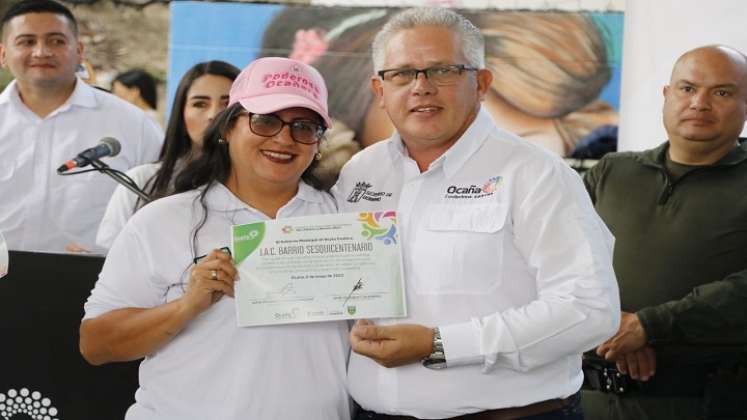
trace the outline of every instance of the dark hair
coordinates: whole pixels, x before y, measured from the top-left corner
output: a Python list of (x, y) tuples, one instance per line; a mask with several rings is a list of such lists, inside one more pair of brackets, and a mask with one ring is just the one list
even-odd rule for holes
[(231, 64), (221, 61), (210, 61), (199, 63), (190, 68), (182, 77), (177, 88), (166, 129), (164, 142), (159, 155), (160, 168), (144, 188), (152, 199), (160, 198), (171, 194), (171, 187), (174, 176), (174, 170), (178, 160), (191, 152), (193, 142), (186, 129), (183, 112), (186, 105), (188, 92), (195, 80), (204, 75), (222, 76), (232, 81), (238, 77), (240, 70)]
[(151, 109), (157, 109), (157, 98), (156, 81), (153, 76), (144, 70), (143, 69), (135, 68), (119, 74), (113, 79), (112, 84), (117, 81), (128, 88), (136, 87), (139, 91), (140, 95)]
[[(237, 102), (220, 112), (207, 128), (204, 135), (201, 155), (193, 161), (176, 177), (174, 194), (210, 185), (215, 182), (224, 183), (229, 177), (231, 170), (231, 163), (227, 143), (218, 141), (226, 138), (227, 134), (231, 131), (244, 108)], [(321, 182), (311, 173), (317, 164), (317, 160), (312, 160), (311, 164), (303, 173), (301, 177), (306, 183), (317, 189), (321, 189)]]
[[(203, 137), (202, 153), (198, 158), (191, 162), (177, 175), (175, 183), (174, 194), (202, 188), (202, 190), (197, 198), (202, 208), (202, 217), (199, 223), (192, 229), (192, 237), (193, 255), (196, 251), (197, 235), (207, 220), (208, 210), (205, 198), (208, 191), (215, 183), (225, 183), (231, 172), (232, 167), (227, 143), (223, 140), (235, 125), (238, 118), (244, 109), (240, 103), (235, 103), (219, 113), (207, 128)], [(301, 177), (306, 183), (317, 189), (322, 189), (322, 182), (313, 175), (313, 170), (318, 164), (317, 160), (313, 159), (310, 165), (303, 173)]]
[(50, 0), (22, 0), (12, 5), (11, 5), (4, 15), (0, 24), (4, 30), (6, 24), (15, 17), (31, 13), (50, 13), (63, 16), (69, 21), (69, 25), (76, 39), (78, 35), (78, 24), (72, 12), (65, 6), (57, 2)]

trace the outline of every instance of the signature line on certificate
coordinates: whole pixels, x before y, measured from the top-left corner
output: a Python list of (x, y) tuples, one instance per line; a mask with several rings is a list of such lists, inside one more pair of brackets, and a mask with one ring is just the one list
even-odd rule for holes
[(351, 297), (354, 292), (363, 288), (363, 284), (362, 279), (361, 277), (355, 284), (343, 303), (341, 307), (345, 307), (346, 304)]

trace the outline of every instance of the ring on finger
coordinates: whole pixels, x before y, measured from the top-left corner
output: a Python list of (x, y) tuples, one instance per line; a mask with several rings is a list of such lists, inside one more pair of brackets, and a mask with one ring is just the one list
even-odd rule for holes
[(218, 274), (217, 270), (211, 270), (211, 279), (213, 280), (217, 280), (218, 278)]

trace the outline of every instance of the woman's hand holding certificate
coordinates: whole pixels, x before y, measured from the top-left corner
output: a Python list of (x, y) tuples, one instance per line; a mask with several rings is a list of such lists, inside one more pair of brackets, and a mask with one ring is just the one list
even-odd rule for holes
[(234, 296), (234, 282), (237, 275), (237, 271), (232, 262), (230, 255), (216, 249), (198, 262), (191, 271), (186, 293), (182, 298), (183, 305), (186, 310), (196, 315), (204, 311), (220, 299), (223, 295)]

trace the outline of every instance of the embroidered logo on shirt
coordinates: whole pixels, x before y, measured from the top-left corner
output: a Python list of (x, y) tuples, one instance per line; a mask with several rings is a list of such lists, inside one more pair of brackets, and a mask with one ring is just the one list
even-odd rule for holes
[(361, 199), (369, 201), (381, 201), (385, 197), (391, 197), (392, 193), (384, 192), (374, 192), (368, 190), (373, 186), (370, 183), (363, 181), (361, 182), (357, 182), (353, 190), (350, 194), (347, 199), (348, 202), (353, 203), (359, 202)]
[(475, 199), (493, 195), (497, 190), (501, 184), (502, 178), (501, 176), (496, 176), (491, 178), (481, 186), (478, 186), (474, 184), (467, 186), (460, 186), (452, 185), (447, 188), (445, 198), (454, 199)]
[(491, 178), (483, 185), (482, 189), (483, 193), (490, 194), (494, 193), (497, 189), (501, 182), (502, 178), (501, 176), (496, 176)]

